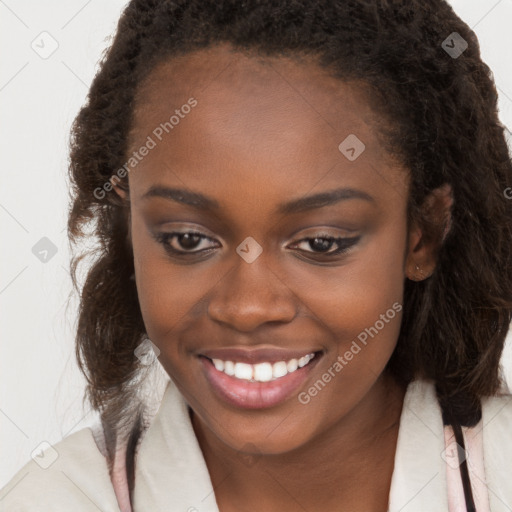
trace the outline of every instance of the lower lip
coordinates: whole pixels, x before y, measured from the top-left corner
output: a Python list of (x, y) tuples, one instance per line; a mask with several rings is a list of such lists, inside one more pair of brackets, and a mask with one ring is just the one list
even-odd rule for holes
[(230, 404), (240, 408), (249, 409), (259, 409), (277, 406), (294, 394), (306, 380), (322, 355), (316, 354), (315, 358), (303, 367), (276, 380), (265, 382), (252, 382), (236, 378), (216, 369), (211, 360), (203, 356), (199, 357), (207, 379), (216, 394), (222, 399)]

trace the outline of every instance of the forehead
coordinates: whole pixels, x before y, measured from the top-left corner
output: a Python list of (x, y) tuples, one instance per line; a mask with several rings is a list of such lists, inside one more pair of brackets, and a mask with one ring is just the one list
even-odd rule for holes
[[(364, 131), (377, 121), (367, 101), (371, 93), (361, 80), (348, 84), (330, 75), (327, 70), (319, 66), (313, 56), (274, 57), (260, 56), (255, 53), (235, 51), (228, 43), (214, 46), (164, 60), (153, 69), (139, 88), (135, 104), (135, 128), (159, 121), (190, 97), (200, 98), (202, 117), (215, 115), (217, 120), (242, 121), (249, 127), (258, 123), (275, 124), (279, 116), (286, 122), (286, 114), (309, 125), (314, 117), (340, 136), (347, 127)], [(241, 116), (246, 113), (251, 114), (251, 120)]]
[[(360, 82), (342, 82), (317, 65), (312, 57), (267, 57), (233, 51), (228, 45), (220, 45), (165, 60), (155, 67), (141, 86), (136, 97), (130, 147), (134, 151), (150, 136), (157, 144), (130, 175), (130, 186), (148, 187), (156, 182), (166, 181), (197, 189), (235, 180), (254, 181), (255, 189), (267, 190), (270, 182), (278, 197), (291, 188), (307, 191), (321, 179), (326, 186), (338, 181), (340, 176), (354, 184), (362, 178), (378, 187), (382, 185), (383, 173), (391, 174), (386, 181), (400, 179), (402, 172), (396, 172), (398, 166), (385, 151), (379, 137), (379, 119), (371, 108), (368, 99), (369, 90)], [(346, 140), (358, 143), (364, 150), (355, 161), (348, 160), (342, 151)], [(191, 109), (180, 109), (193, 97), (198, 104)], [(171, 129), (168, 122), (174, 114), (175, 118)], [(157, 129), (167, 125), (167, 130)], [(161, 141), (154, 135), (160, 133)]]

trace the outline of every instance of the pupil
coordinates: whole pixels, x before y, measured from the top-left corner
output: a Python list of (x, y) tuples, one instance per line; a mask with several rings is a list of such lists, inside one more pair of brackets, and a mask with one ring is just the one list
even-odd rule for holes
[(197, 244), (199, 240), (199, 236), (194, 234), (188, 233), (183, 234), (179, 235), (179, 239), (180, 245), (184, 248), (189, 249), (193, 249)]
[[(310, 242), (310, 246), (312, 249), (316, 249), (321, 251), (325, 251), (329, 250), (333, 243), (333, 240), (329, 240), (325, 238), (315, 238), (311, 241)], [(318, 243), (316, 242), (321, 241), (323, 242)]]

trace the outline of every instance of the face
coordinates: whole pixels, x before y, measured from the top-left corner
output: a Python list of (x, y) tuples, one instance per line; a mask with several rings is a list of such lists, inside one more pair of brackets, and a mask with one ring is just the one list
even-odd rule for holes
[(130, 225), (139, 300), (149, 339), (160, 349), (160, 362), (181, 391), (203, 427), (237, 451), (250, 443), (262, 453), (275, 454), (299, 448), (346, 419), (373, 389), (395, 347), (400, 328), (402, 299), (409, 255), (406, 216), (409, 177), (405, 169), (391, 159), (379, 141), (377, 123), (360, 84), (339, 82), (311, 61), (250, 57), (221, 46), (170, 60), (156, 67), (138, 95), (129, 153), (139, 151), (129, 176)]

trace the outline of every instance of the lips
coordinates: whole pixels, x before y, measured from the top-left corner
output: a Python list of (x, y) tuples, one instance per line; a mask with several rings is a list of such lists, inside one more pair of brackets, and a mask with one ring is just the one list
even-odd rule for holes
[[(274, 348), (243, 349), (237, 348), (222, 348), (202, 351), (198, 358), (203, 372), (213, 392), (223, 401), (232, 406), (245, 409), (258, 409), (274, 407), (284, 402), (294, 395), (304, 383), (317, 364), (322, 355), (323, 351), (314, 349), (294, 350), (286, 350)], [(299, 360), (303, 358), (302, 366), (289, 373), (271, 380), (265, 381), (237, 377), (226, 373), (219, 365), (219, 361), (231, 361), (235, 366), (239, 364), (244, 366), (253, 365), (257, 366), (278, 364), (284, 361)]]

